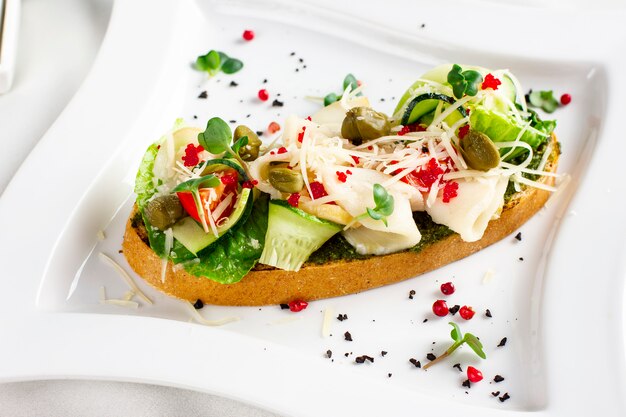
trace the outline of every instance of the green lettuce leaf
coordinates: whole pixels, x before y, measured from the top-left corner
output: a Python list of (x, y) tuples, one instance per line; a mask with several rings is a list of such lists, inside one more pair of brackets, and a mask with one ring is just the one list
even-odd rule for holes
[(137, 204), (141, 211), (148, 201), (156, 192), (156, 188), (153, 180), (154, 178), (153, 170), (155, 161), (159, 148), (157, 142), (148, 148), (141, 162), (135, 181), (135, 192), (137, 195)]
[[(470, 118), (470, 125), (472, 129), (485, 134), (494, 142), (510, 142), (515, 141), (524, 127), (524, 124), (520, 124), (513, 118), (496, 111), (488, 110), (482, 107), (477, 107), (471, 111)], [(547, 141), (552, 131), (557, 124), (553, 121), (542, 122), (535, 114), (533, 118), (531, 113), (531, 126), (525, 130), (520, 140), (527, 143), (535, 150), (543, 143)], [(523, 148), (518, 148), (507, 158), (508, 162), (526, 151)], [(504, 148), (500, 150), (502, 156), (511, 148)]]
[(240, 281), (257, 263), (263, 250), (268, 221), (268, 201), (267, 196), (261, 196), (255, 202), (250, 215), (244, 223), (236, 226), (215, 243), (198, 254), (199, 263), (189, 263), (185, 265), (185, 270), (193, 275), (210, 279), (223, 284), (231, 284)]

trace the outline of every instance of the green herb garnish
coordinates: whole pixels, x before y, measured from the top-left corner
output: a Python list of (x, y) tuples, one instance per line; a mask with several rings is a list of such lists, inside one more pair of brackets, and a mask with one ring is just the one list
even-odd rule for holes
[(206, 220), (199, 190), (202, 188), (216, 188), (221, 182), (219, 178), (212, 174), (209, 175), (188, 180), (179, 184), (175, 188), (171, 189), (173, 193), (178, 192), (188, 192), (192, 194), (198, 215), (202, 221), (203, 228), (208, 232), (208, 227), (206, 223)]
[(368, 217), (369, 217), (375, 220), (381, 220), (388, 227), (387, 218), (394, 212), (394, 199), (381, 184), (373, 184), (373, 196), (375, 204), (375, 208), (367, 208), (365, 213), (355, 217), (344, 229), (345, 230), (357, 222)]
[(482, 359), (486, 359), (486, 356), (483, 350), (483, 346), (479, 339), (474, 335), (470, 333), (466, 333), (463, 335), (459, 327), (456, 323), (450, 322), (449, 323), (453, 328), (450, 334), (454, 342), (444, 353), (425, 365), (422, 369), (426, 369), (449, 356), (458, 348), (465, 343)]
[(196, 69), (206, 72), (211, 76), (216, 75), (220, 70), (226, 74), (234, 74), (243, 68), (243, 62), (237, 59), (229, 57), (228, 55), (221, 51), (211, 50), (207, 54), (198, 56), (195, 63)]
[(550, 113), (554, 112), (558, 107), (559, 103), (553, 95), (553, 90), (547, 91), (531, 91), (527, 96), (528, 104), (534, 107), (540, 108), (544, 110), (545, 112)]
[[(358, 87), (358, 81), (353, 74), (349, 73), (345, 77), (343, 81), (343, 92), (350, 86), (350, 90), (353, 91)], [(341, 100), (342, 96), (335, 93), (328, 93), (324, 98), (324, 106), (327, 106), (337, 101)]]
[(478, 71), (472, 70), (467, 70), (463, 71), (460, 65), (454, 64), (447, 77), (447, 81), (452, 87), (454, 96), (458, 99), (462, 98), (464, 95), (475, 96), (478, 91), (478, 87), (483, 81), (483, 77)]
[(249, 178), (251, 178), (247, 165), (239, 155), (239, 150), (248, 143), (248, 137), (244, 136), (240, 138), (231, 146), (231, 142), (233, 138), (231, 129), (225, 121), (218, 117), (214, 117), (208, 121), (205, 131), (198, 134), (198, 140), (200, 145), (209, 152), (216, 155), (226, 153), (228, 157), (234, 158), (242, 167)]

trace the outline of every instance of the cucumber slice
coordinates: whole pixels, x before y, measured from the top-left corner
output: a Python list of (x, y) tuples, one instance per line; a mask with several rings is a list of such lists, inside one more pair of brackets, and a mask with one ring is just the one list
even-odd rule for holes
[(285, 200), (272, 200), (269, 204), (269, 210), (268, 227), (265, 239), (265, 247), (258, 262), (288, 271), (298, 271), (309, 256), (331, 237), (340, 231), (343, 227), (332, 222), (318, 218), (290, 205)]
[(250, 211), (248, 206), (251, 207), (252, 197), (251, 189), (244, 188), (241, 193), (234, 209), (227, 221), (217, 227), (218, 237), (211, 231), (207, 234), (204, 230), (195, 220), (190, 217), (186, 217), (175, 224), (172, 228), (174, 238), (194, 254), (207, 247), (216, 241), (241, 220), (245, 221)]
[[(436, 109), (440, 102), (444, 102), (444, 107), (442, 111), (450, 104), (454, 103), (455, 99), (447, 95), (435, 93), (424, 93), (412, 99), (407, 106), (403, 116), (400, 122), (404, 125), (415, 123), (423, 116), (432, 112)], [(467, 113), (462, 107), (458, 107), (456, 112), (454, 112), (449, 116), (445, 120), (450, 126), (463, 117), (466, 117)]]
[(202, 171), (201, 176), (204, 176), (213, 173), (223, 171), (228, 168), (232, 168), (236, 170), (241, 178), (240, 182), (244, 182), (248, 180), (248, 178), (244, 170), (240, 164), (236, 161), (232, 159), (219, 158), (207, 161)]

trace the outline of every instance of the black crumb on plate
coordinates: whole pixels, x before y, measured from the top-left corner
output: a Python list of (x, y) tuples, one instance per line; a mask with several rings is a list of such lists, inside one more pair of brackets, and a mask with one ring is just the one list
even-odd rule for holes
[(490, 317), (488, 318), (492, 318), (492, 314), (490, 310), (488, 309), (486, 309), (485, 316)]
[(460, 363), (457, 363), (453, 365), (453, 368), (457, 368), (459, 372), (462, 372), (462, 369)]
[(500, 402), (503, 402), (509, 399), (510, 399), (510, 397), (508, 393), (506, 393), (500, 397), (499, 398)]
[(505, 378), (500, 375), (496, 375), (494, 378), (494, 382), (498, 383), (504, 380)]
[(233, 81), (231, 81), (229, 85), (232, 87), (237, 87), (239, 84), (237, 82)]
[(284, 103), (276, 99), (274, 101), (273, 99), (272, 106), (275, 107), (281, 107), (285, 104)]
[(429, 361), (432, 361), (436, 359), (436, 355), (435, 355), (432, 353), (428, 353), (426, 356)]
[(426, 323), (428, 320), (428, 318), (425, 318), (423, 321), (423, 323)]
[(386, 356), (388, 352), (386, 351), (381, 351), (381, 355), (382, 357)]
[(327, 350), (326, 353), (327, 358), (331, 358), (332, 356), (332, 352), (331, 350)]
[(504, 337), (497, 346), (498, 347), (504, 347), (506, 345), (507, 341), (507, 337)]
[(341, 313), (337, 316), (337, 320), (342, 321), (347, 320), (348, 318), (347, 314), (341, 314)]
[(453, 315), (454, 315), (459, 311), (460, 307), (460, 305), (454, 305), (454, 306), (449, 308), (449, 313)]
[(388, 378), (391, 378), (392, 377), (392, 373), (388, 373)]
[(255, 132), (259, 137), (262, 136), (263, 136), (263, 132), (261, 131), (257, 131)]
[(518, 261), (524, 261), (524, 258), (522, 257), (517, 258), (520, 260)]
[(409, 299), (413, 299), (415, 294), (416, 294), (416, 291), (414, 290), (410, 290), (409, 293)]
[(420, 368), (421, 368), (421, 362), (413, 358), (412, 358), (408, 360), (410, 361), (409, 362), (415, 366), (415, 367)]
[(496, 391), (491, 393), (493, 395), (491, 396), (498, 397), (500, 395), (500, 391)]
[(462, 384), (462, 386), (469, 388), (471, 388), (471, 383), (468, 378), (467, 380), (465, 380)]
[(208, 94), (207, 91), (202, 91), (198, 96), (199, 99), (204, 99), (208, 98)]
[(515, 239), (519, 241), (522, 241), (522, 234), (523, 233), (519, 232), (515, 235)]
[(201, 299), (197, 299), (195, 303), (193, 305), (196, 310), (201, 309), (204, 307), (204, 304)]
[(368, 361), (371, 363), (375, 362), (374, 361), (374, 358), (367, 355), (362, 355), (355, 358), (355, 362), (358, 364), (361, 364), (367, 361)]
[(351, 332), (346, 331), (344, 334), (344, 339), (347, 341), (353, 341), (352, 337), (350, 333)]
[(280, 308), (284, 310), (285, 309), (289, 309), (289, 305), (287, 304), (280, 304)]

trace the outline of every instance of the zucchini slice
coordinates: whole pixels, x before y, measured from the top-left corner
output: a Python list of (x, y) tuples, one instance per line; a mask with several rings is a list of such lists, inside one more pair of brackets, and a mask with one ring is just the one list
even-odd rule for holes
[[(456, 100), (449, 96), (437, 93), (425, 93), (414, 98), (408, 103), (401, 120), (401, 122), (404, 126), (418, 122), (421, 117), (432, 112), (436, 109), (440, 102), (444, 103), (444, 110), (448, 105), (453, 104)], [(463, 107), (458, 107), (455, 112), (446, 118), (446, 122), (450, 125), (452, 124), (461, 118), (468, 116), (466, 111)]]

